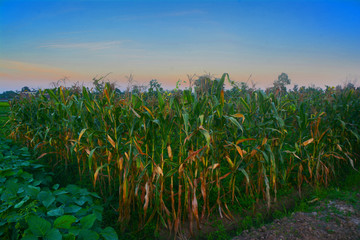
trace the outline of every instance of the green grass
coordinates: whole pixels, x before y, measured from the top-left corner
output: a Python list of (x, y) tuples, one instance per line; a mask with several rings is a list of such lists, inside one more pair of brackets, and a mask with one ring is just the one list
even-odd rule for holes
[(9, 103), (6, 101), (0, 101), (0, 107), (9, 107)]
[(0, 117), (0, 121), (4, 119), (1, 119), (2, 118), (6, 117), (8, 114), (10, 110), (10, 106), (8, 102), (0, 102)]
[(8, 117), (10, 111), (10, 107), (8, 102), (0, 102), (0, 125), (1, 131), (0, 129), (0, 134), (4, 134), (4, 133), (7, 128), (3, 126), (9, 118)]

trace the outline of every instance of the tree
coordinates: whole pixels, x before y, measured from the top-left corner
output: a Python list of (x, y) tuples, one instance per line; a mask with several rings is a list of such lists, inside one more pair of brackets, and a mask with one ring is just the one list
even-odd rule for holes
[(25, 86), (21, 89), (22, 94), (23, 93), (26, 92), (30, 92), (31, 91), (29, 87)]
[(282, 73), (278, 76), (278, 80), (274, 81), (273, 86), (274, 84), (273, 90), (275, 91), (286, 92), (286, 85), (288, 85), (292, 82), (291, 81), (286, 73)]
[(158, 91), (163, 92), (163, 88), (162, 88), (160, 83), (155, 79), (152, 79), (149, 84), (149, 88), (148, 91), (150, 95), (152, 95), (156, 92)]
[(13, 99), (16, 95), (17, 97), (17, 93), (13, 91), (5, 91), (1, 94), (0, 95), (0, 99), (2, 100), (6, 100)]
[[(198, 95), (211, 94), (211, 92), (213, 88), (216, 89), (220, 83), (220, 79), (214, 79), (212, 75), (210, 74), (206, 74), (201, 76), (196, 80), (195, 81), (195, 91), (196, 91)], [(224, 83), (221, 87), (221, 89), (224, 89)]]

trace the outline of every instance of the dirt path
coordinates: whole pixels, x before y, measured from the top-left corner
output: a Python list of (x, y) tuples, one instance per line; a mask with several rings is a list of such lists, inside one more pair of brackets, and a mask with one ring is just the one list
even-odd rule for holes
[(233, 238), (233, 240), (254, 239), (280, 240), (291, 239), (323, 240), (342, 239), (360, 239), (360, 193), (358, 193), (355, 200), (350, 203), (340, 200), (331, 200), (321, 202), (315, 209), (315, 211), (309, 213), (299, 212), (292, 214), (292, 216), (276, 220), (272, 223), (264, 226), (258, 229), (245, 230), (240, 236)]

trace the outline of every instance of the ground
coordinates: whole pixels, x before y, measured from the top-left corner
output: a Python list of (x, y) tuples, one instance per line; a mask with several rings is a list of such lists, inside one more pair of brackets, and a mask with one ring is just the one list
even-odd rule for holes
[(294, 213), (290, 216), (275, 220), (270, 224), (265, 225), (257, 229), (246, 230), (232, 240), (259, 239), (275, 240), (296, 239), (319, 240), (346, 239), (360, 239), (360, 193), (355, 193), (352, 199), (342, 200), (337, 199), (333, 200), (325, 199), (320, 202), (314, 207), (312, 212), (298, 212)]

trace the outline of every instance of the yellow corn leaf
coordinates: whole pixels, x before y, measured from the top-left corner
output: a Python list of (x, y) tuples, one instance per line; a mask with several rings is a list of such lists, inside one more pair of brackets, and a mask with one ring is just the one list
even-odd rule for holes
[(101, 166), (96, 169), (94, 176), (94, 183), (93, 184), (95, 188), (96, 181), (100, 170), (106, 166), (108, 166), (108, 164), (105, 164)]
[(304, 146), (306, 146), (314, 141), (314, 138), (311, 138), (306, 141), (301, 144)]
[(263, 145), (265, 145), (268, 139), (266, 136), (264, 139), (263, 137), (262, 144)]
[(213, 164), (213, 165), (208, 168), (212, 170), (213, 170), (219, 167), (221, 165), (218, 163), (217, 163)]
[(172, 150), (170, 145), (169, 144), (167, 148), (169, 157), (172, 161), (173, 155), (172, 154)]
[(232, 173), (230, 172), (227, 173), (222, 176), (218, 178), (220, 179), (218, 180), (221, 180), (225, 178)]
[(163, 172), (161, 168), (157, 165), (155, 163), (154, 172), (157, 174), (163, 176)]
[(197, 226), (199, 230), (200, 228), (199, 220), (198, 209), (198, 204), (196, 196), (196, 188), (195, 188), (193, 196), (192, 205), (192, 211), (194, 215), (197, 222)]
[(134, 139), (135, 146), (138, 151), (141, 155), (147, 155), (141, 150), (140, 146), (139, 146), (137, 141), (135, 140)]
[(79, 135), (78, 142), (80, 142), (80, 140), (83, 135), (87, 129), (86, 128), (82, 129), (82, 130)]
[(226, 156), (226, 159), (230, 165), (230, 168), (233, 169), (234, 168), (234, 164), (229, 157), (230, 156)]
[(251, 157), (255, 156), (257, 152), (256, 148), (255, 150), (254, 148), (251, 152)]
[(145, 187), (145, 193), (146, 191), (145, 197), (144, 210), (146, 213), (146, 211), (148, 207), (150, 194), (149, 193), (149, 184), (150, 183), (146, 182)]
[(235, 145), (237, 151), (240, 155), (243, 159), (243, 152), (241, 148), (239, 146)]
[(135, 115), (136, 117), (141, 118), (141, 117), (133, 108), (129, 106), (132, 111)]
[(155, 118), (153, 114), (150, 110), (150, 109), (145, 106), (141, 106), (148, 112), (149, 112), (153, 119), (154, 118)]
[(113, 147), (114, 148), (116, 148), (116, 145), (113, 139), (108, 135), (107, 136), (108, 140)]
[(40, 155), (37, 159), (40, 159), (49, 153), (44, 153)]
[(108, 101), (109, 104), (110, 102), (109, 93), (108, 92), (106, 88), (105, 88), (104, 92)]
[(121, 157), (118, 161), (119, 170), (122, 171), (123, 167), (123, 157)]
[(124, 178), (123, 187), (123, 201), (125, 204), (128, 192), (127, 187), (127, 180), (128, 182), (127, 178)]
[(204, 146), (204, 147), (196, 151), (190, 152), (190, 153), (186, 159), (185, 158), (184, 162), (188, 161), (188, 160), (193, 158), (197, 155), (204, 149), (208, 146)]
[(90, 151), (87, 147), (85, 150), (88, 155), (90, 155)]
[(238, 113), (230, 116), (233, 116), (231, 117), (242, 118), (242, 124), (244, 122), (245, 118), (246, 117), (242, 114)]
[(224, 105), (224, 90), (221, 90), (220, 99), (221, 106), (222, 105)]
[(180, 176), (183, 172), (184, 170), (184, 164), (183, 163), (179, 166), (179, 170), (178, 171)]
[(337, 145), (337, 149), (341, 151), (342, 151), (342, 149), (338, 143)]
[(238, 144), (246, 141), (257, 140), (253, 138), (248, 138), (246, 139), (241, 139), (237, 140), (236, 145), (238, 145)]

